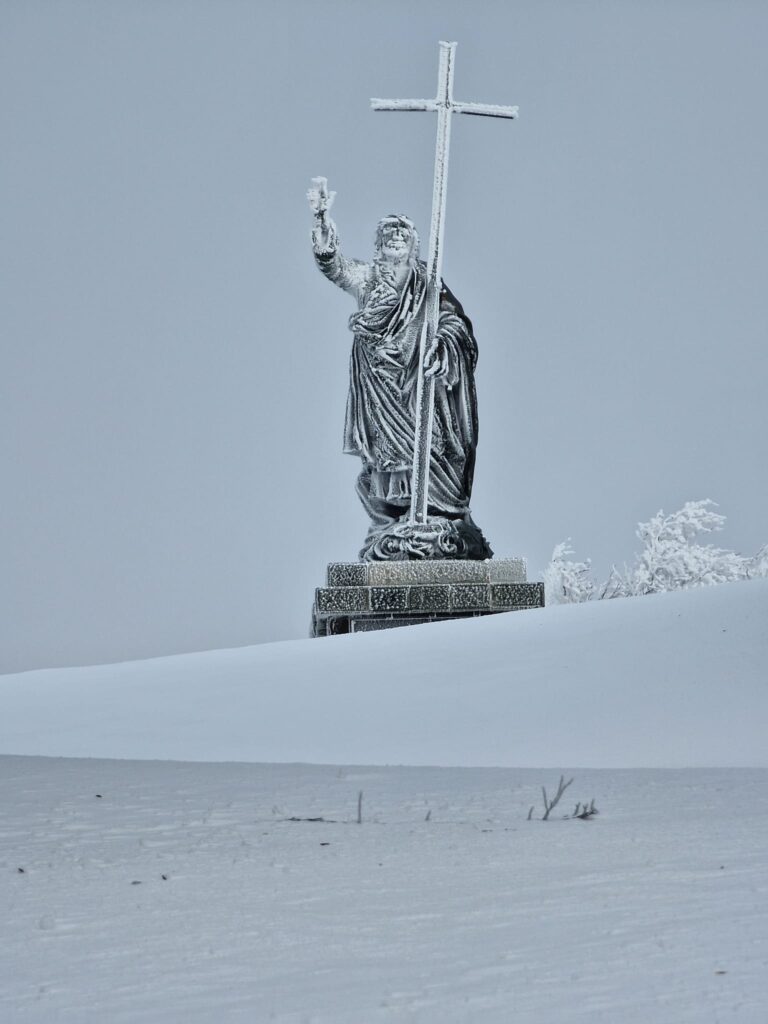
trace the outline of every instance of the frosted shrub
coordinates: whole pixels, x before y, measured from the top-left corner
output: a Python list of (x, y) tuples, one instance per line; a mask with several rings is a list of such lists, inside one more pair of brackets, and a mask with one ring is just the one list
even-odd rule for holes
[(574, 553), (569, 541), (559, 543), (553, 550), (552, 558), (544, 573), (545, 601), (546, 605), (584, 602), (592, 598), (595, 589), (590, 560), (578, 562), (569, 560), (568, 556)]
[(748, 578), (764, 578), (768, 577), (768, 544), (765, 544), (753, 558), (749, 560), (748, 573)]
[(649, 522), (638, 524), (637, 535), (644, 545), (643, 551), (638, 555), (633, 570), (624, 577), (625, 592), (630, 595), (640, 595), (732, 581), (747, 578), (750, 559), (710, 544), (698, 544), (695, 539), (699, 535), (722, 530), (726, 517), (714, 511), (715, 503), (708, 500), (688, 502), (678, 511), (666, 516), (661, 509)]
[[(726, 517), (715, 511), (716, 505), (712, 500), (686, 502), (682, 509), (667, 515), (661, 510), (647, 522), (638, 524), (637, 535), (644, 547), (637, 556), (633, 567), (622, 572), (614, 568), (597, 593), (598, 599), (641, 595), (759, 577), (768, 577), (768, 545), (764, 546), (753, 558), (697, 541), (701, 535), (720, 531), (723, 527)], [(568, 541), (555, 546), (550, 564), (544, 572), (546, 604), (561, 604), (592, 600), (596, 593), (589, 560), (580, 562), (570, 560), (573, 550)]]

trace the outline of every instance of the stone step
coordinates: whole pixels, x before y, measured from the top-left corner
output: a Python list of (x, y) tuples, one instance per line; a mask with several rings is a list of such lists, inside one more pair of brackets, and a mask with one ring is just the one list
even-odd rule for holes
[(373, 562), (342, 562), (329, 564), (327, 571), (327, 588), (398, 587), (407, 585), (450, 584), (521, 584), (527, 581), (525, 560), (521, 558), (509, 558), (480, 561), (460, 560), (440, 560)]
[(506, 610), (539, 607), (544, 604), (543, 583), (467, 583), (372, 586), (341, 586), (316, 589), (315, 611), (318, 616), (345, 614), (407, 612), (464, 612)]

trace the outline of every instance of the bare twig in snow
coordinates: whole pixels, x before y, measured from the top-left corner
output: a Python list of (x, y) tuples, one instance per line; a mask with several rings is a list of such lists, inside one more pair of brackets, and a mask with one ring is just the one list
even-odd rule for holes
[[(595, 801), (593, 798), (588, 806), (585, 802), (583, 806), (577, 803), (577, 808), (572, 817), (585, 820), (599, 813), (599, 812), (595, 806)], [(582, 806), (581, 812), (579, 814), (579, 807)]]
[(556, 806), (562, 797), (565, 791), (573, 781), (573, 777), (566, 783), (564, 780), (564, 775), (561, 775), (558, 786), (558, 790), (550, 802), (547, 796), (546, 788), (542, 787), (543, 798), (545, 810), (542, 820), (546, 821), (552, 811)]
[[(550, 801), (546, 788), (542, 786), (542, 792), (545, 812), (541, 820), (547, 821), (552, 811), (557, 805), (568, 787), (572, 784), (574, 778), (565, 781), (564, 775), (561, 775), (556, 793)], [(595, 799), (588, 803), (577, 802), (572, 815), (564, 815), (564, 819), (577, 819), (586, 820), (599, 813), (595, 805)], [(527, 820), (532, 820), (534, 806), (531, 806), (528, 813)]]

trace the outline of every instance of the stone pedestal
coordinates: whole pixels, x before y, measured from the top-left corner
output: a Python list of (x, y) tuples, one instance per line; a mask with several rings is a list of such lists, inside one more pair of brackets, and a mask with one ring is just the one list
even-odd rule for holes
[(317, 589), (313, 611), (311, 633), (313, 637), (374, 630), (439, 620), (470, 617), (544, 606), (544, 583), (527, 582), (525, 564), (522, 559), (498, 559), (481, 561), (445, 559), (346, 563), (332, 563), (328, 566), (326, 586)]

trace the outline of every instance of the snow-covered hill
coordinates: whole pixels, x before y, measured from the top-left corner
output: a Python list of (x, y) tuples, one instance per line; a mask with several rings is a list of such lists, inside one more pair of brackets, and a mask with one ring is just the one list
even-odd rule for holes
[[(0, 757), (0, 1014), (3, 1024), (126, 1024), (242, 1022), (521, 1024), (763, 1024), (768, 1013), (765, 978), (768, 773), (768, 580), (675, 594), (548, 609), (357, 636), (296, 642), (123, 664), (0, 676), (0, 753), (68, 756)], [(576, 779), (550, 820), (542, 823), (540, 786), (556, 787), (560, 767)], [(601, 813), (585, 822), (562, 817), (593, 797)], [(519, 767), (369, 767), (390, 762)], [(232, 762), (336, 761), (336, 766)]]
[(563, 764), (593, 767), (768, 766), (768, 581), (751, 581), (672, 594), (545, 609), (354, 636), (290, 642), (96, 667), (38, 671), (0, 677), (0, 753), (78, 757), (359, 764), (546, 766)]

